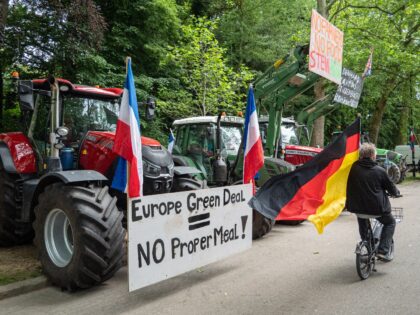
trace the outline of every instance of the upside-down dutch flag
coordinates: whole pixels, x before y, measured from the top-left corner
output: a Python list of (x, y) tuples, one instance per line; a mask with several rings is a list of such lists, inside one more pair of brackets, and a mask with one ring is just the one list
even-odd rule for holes
[[(114, 142), (113, 151), (120, 156), (114, 177), (112, 187), (121, 191), (127, 192), (130, 198), (142, 196), (143, 171), (142, 158), (142, 147), (140, 129), (140, 121), (133, 74), (131, 67), (131, 59), (127, 60), (127, 74), (124, 86), (124, 90), (121, 102), (120, 110)], [(129, 178), (127, 183), (127, 162), (129, 167)]]
[(414, 131), (414, 130), (412, 127), (410, 131), (409, 141), (410, 147), (412, 152), (415, 152), (415, 145), (416, 137)]
[(258, 119), (255, 103), (254, 94), (252, 86), (251, 86), (248, 93), (246, 112), (245, 120), (244, 141), (244, 158), (243, 181), (244, 184), (249, 183), (255, 176), (264, 163), (264, 155), (261, 137), (259, 128)]
[(289, 173), (272, 177), (260, 188), (255, 197), (250, 200), (249, 205), (253, 208), (269, 218), (279, 220), (303, 220), (307, 219), (313, 223), (319, 234), (323, 232), (324, 227), (338, 217), (345, 206), (347, 181), (352, 164), (358, 160), (360, 139), (360, 119), (357, 119), (353, 124), (346, 128), (344, 132), (320, 153), (296, 170)]
[(372, 75), (372, 66), (373, 52), (373, 48), (372, 48), (366, 65), (363, 73), (362, 76), (363, 79), (371, 75)]

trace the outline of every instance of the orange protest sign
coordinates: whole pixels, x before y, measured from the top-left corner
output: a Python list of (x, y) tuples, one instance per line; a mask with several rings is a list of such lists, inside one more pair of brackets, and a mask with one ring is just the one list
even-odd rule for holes
[(312, 10), (311, 25), (310, 52), (309, 50), (309, 70), (322, 76), (338, 84), (342, 83), (341, 82), (342, 59), (343, 51), (343, 32), (341, 31), (322, 16), (315, 10)]

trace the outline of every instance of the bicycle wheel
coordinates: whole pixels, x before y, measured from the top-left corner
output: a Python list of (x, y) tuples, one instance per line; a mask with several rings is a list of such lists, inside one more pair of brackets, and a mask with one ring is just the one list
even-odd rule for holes
[(362, 280), (364, 280), (368, 278), (372, 272), (373, 268), (373, 263), (371, 259), (370, 258), (370, 250), (368, 245), (364, 242), (360, 242), (357, 246), (356, 251), (356, 266), (357, 272), (359, 276)]

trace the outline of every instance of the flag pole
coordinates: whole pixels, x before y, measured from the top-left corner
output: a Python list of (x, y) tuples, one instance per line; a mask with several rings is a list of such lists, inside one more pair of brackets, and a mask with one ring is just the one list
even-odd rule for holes
[(409, 137), (410, 145), (412, 153), (412, 158), (413, 170), (412, 168), (413, 178), (417, 177), (416, 176), (416, 172), (415, 155), (415, 141), (414, 124), (413, 125), (410, 129), (410, 133)]
[[(130, 163), (131, 162), (127, 161), (126, 174), (126, 198), (127, 202), (126, 211), (127, 225), (125, 241), (126, 241), (127, 251), (126, 256), (127, 254), (127, 265), (129, 271), (130, 269), (130, 262), (128, 258), (129, 242), (129, 232), (130, 228), (129, 227), (130, 223), (129, 214), (131, 207), (129, 195), (130, 172)], [(128, 69), (128, 64), (131, 63), (131, 57), (127, 56), (125, 60), (126, 66), (126, 79), (127, 81)], [(129, 286), (129, 281), (127, 281), (127, 282)]]
[[(127, 161), (126, 175), (127, 181), (127, 187), (126, 185), (127, 193), (127, 206), (129, 203), (129, 196), (128, 192), (129, 190), (129, 186), (128, 188), (130, 181), (130, 162)], [(128, 72), (128, 68), (129, 62), (131, 65), (131, 57), (127, 56), (125, 60), (126, 66), (126, 77), (127, 79)]]

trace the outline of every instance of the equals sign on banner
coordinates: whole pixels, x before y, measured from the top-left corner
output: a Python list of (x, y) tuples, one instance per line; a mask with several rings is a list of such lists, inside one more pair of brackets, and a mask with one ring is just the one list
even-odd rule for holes
[(189, 230), (194, 230), (206, 226), (210, 225), (210, 219), (209, 221), (210, 213), (205, 213), (203, 214), (195, 215), (188, 218), (189, 226)]

